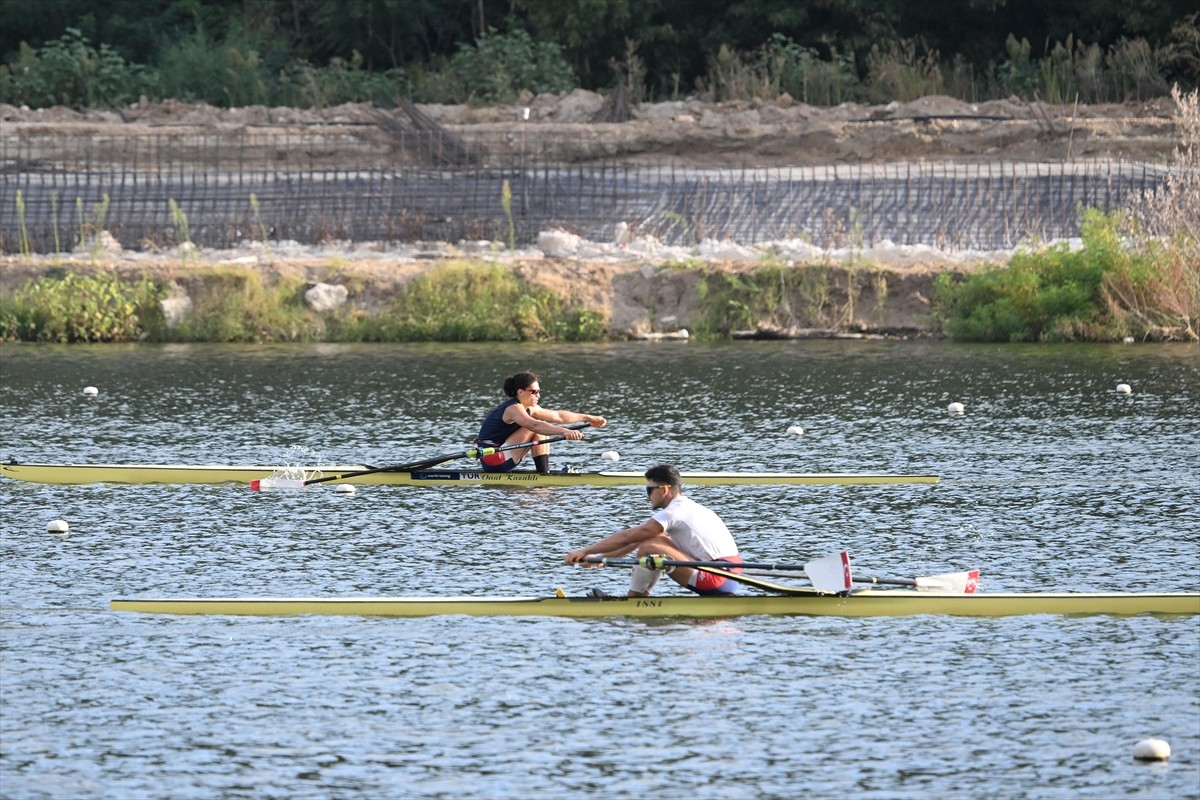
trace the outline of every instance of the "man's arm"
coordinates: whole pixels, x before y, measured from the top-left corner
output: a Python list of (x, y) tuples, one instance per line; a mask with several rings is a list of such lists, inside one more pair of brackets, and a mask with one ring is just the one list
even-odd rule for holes
[(642, 542), (660, 535), (664, 530), (663, 526), (652, 517), (639, 525), (619, 531), (589, 546), (571, 551), (563, 558), (566, 564), (578, 564), (586, 556), (600, 556), (608, 558), (620, 557), (634, 551)]

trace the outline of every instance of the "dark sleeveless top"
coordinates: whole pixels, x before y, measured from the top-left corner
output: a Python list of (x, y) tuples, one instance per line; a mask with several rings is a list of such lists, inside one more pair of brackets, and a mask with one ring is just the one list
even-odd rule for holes
[(515, 399), (509, 399), (491, 411), (482, 424), (478, 437), (478, 441), (488, 441), (498, 444), (502, 444), (521, 426), (503, 421), (504, 412), (512, 405), (519, 402)]

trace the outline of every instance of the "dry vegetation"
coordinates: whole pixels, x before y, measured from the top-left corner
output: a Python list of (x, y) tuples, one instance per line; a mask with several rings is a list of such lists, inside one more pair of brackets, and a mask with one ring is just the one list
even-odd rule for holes
[(1141, 196), (1131, 205), (1129, 221), (1135, 239), (1148, 248), (1161, 249), (1160, 257), (1165, 264), (1164, 273), (1140, 286), (1125, 272), (1117, 279), (1106, 281), (1105, 298), (1112, 310), (1137, 319), (1153, 338), (1200, 340), (1200, 93), (1195, 91), (1185, 95), (1176, 87), (1173, 92), (1181, 138), (1174, 157), (1175, 171), (1162, 186)]

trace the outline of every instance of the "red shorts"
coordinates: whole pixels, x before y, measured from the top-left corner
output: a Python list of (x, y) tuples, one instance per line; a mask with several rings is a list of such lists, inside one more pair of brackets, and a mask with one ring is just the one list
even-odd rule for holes
[[(732, 594), (736, 593), (740, 585), (738, 582), (723, 576), (697, 569), (690, 580), (688, 588), (700, 595), (713, 595)], [(742, 560), (739, 556), (717, 558), (714, 560), (730, 562), (730, 572), (740, 572), (742, 568), (731, 565), (740, 564)]]
[[(500, 451), (483, 456), (480, 460), (484, 472), (507, 472), (512, 470), (516, 466), (516, 462), (509, 459), (507, 451)], [(476, 440), (476, 447), (496, 447), (501, 446), (489, 440)]]

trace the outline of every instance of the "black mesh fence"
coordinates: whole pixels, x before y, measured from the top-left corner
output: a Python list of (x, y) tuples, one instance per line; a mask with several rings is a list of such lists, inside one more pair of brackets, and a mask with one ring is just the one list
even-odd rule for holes
[(301, 243), (508, 240), (510, 221), (518, 246), (535, 243), (539, 231), (558, 227), (595, 241), (610, 241), (618, 224), (676, 246), (711, 239), (747, 244), (799, 239), (817, 246), (920, 244), (956, 249), (1005, 249), (1032, 238), (1047, 240), (1077, 236), (1083, 208), (1111, 210), (1166, 179), (1167, 167), (1120, 161), (900, 163), (781, 168), (691, 169), (664, 163), (631, 165), (621, 155), (569, 165), (554, 156), (558, 144), (508, 132), (447, 139), (436, 131), (388, 130), (378, 124), (303, 132), (125, 135), (112, 137), (45, 134), (0, 135), (0, 247), (3, 251), (66, 252), (103, 228), (128, 249), (167, 247), (188, 240), (201, 247), (226, 248), (251, 240), (294, 240)]

